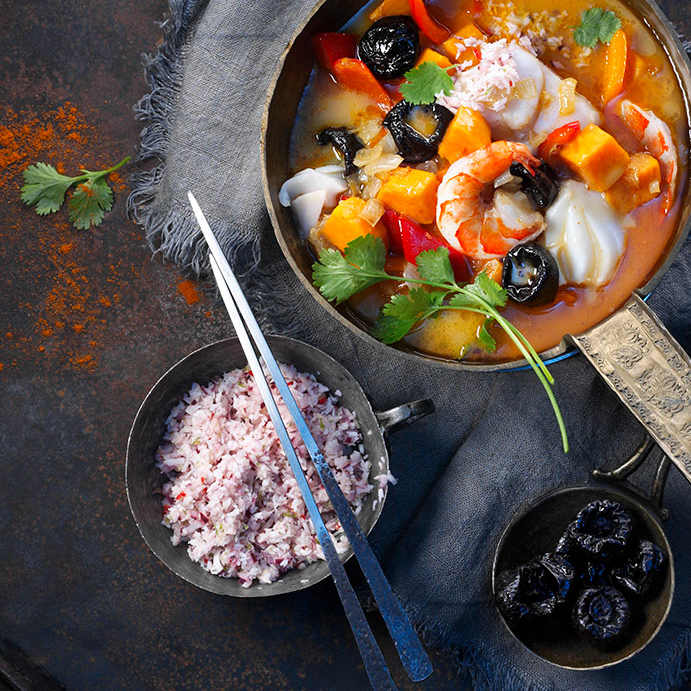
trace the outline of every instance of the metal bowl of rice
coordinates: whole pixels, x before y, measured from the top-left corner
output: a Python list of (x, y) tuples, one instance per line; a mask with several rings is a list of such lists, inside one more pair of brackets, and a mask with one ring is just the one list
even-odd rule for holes
[[(307, 517), (298, 515), (301, 502), (287, 463), (272, 441), (273, 430), (257, 397), (240, 343), (234, 338), (213, 343), (187, 355), (163, 375), (146, 396), (136, 416), (129, 437), (126, 462), (126, 484), (129, 504), (140, 532), (153, 553), (173, 572), (204, 590), (238, 597), (259, 597), (297, 591), (318, 582), (330, 574)], [(396, 427), (415, 421), (435, 409), (429, 400), (416, 401), (376, 414), (358, 383), (340, 364), (316, 348), (287, 337), (272, 336), (266, 339), (294, 389), (299, 403), (365, 533), (369, 533), (381, 514), (390, 476), (385, 436)], [(343, 562), (353, 554), (328, 507), (322, 514), (336, 540)], [(308, 477), (320, 505), (327, 497), (308, 465)]]

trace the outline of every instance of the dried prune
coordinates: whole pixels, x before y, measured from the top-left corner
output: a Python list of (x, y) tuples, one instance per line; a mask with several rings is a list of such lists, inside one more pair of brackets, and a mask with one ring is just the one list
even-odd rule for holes
[(618, 502), (607, 500), (593, 501), (583, 508), (569, 526), (568, 533), (574, 544), (586, 559), (596, 561), (610, 562), (622, 556), (631, 542), (633, 531), (633, 519), (628, 509)]
[(349, 175), (355, 172), (357, 168), (354, 163), (356, 152), (364, 147), (363, 143), (355, 134), (345, 127), (328, 127), (317, 134), (317, 140), (320, 145), (324, 146), (331, 143), (341, 154), (345, 165), (345, 176)]
[(629, 603), (621, 592), (613, 587), (586, 588), (581, 592), (573, 609), (572, 618), (576, 631), (594, 646), (605, 649), (616, 647), (628, 633), (631, 621), (631, 611)]
[(584, 583), (594, 586), (602, 586), (610, 584), (610, 570), (607, 564), (600, 562), (588, 561), (585, 565), (580, 574)]
[(515, 622), (524, 622), (552, 614), (557, 606), (565, 601), (570, 591), (575, 575), (572, 566), (557, 554), (546, 554), (514, 569), (505, 571), (498, 575), (496, 599), (498, 607), (507, 618)]
[(564, 602), (571, 592), (576, 578), (576, 573), (573, 566), (561, 555), (554, 553), (546, 553), (535, 560), (545, 568), (553, 578), (554, 582), (552, 586), (558, 603)]
[(402, 100), (393, 107), (384, 118), (383, 124), (391, 133), (399, 153), (407, 163), (419, 163), (434, 157), (437, 152), (439, 144), (449, 124), (453, 118), (453, 112), (438, 104), (420, 105), (414, 105), (406, 101)]
[(556, 296), (559, 285), (559, 270), (556, 260), (544, 247), (533, 242), (515, 245), (507, 254), (503, 261), (502, 274), (502, 285), (511, 299), (522, 304), (539, 305), (552, 302)]
[(510, 173), (515, 176), (520, 178), (522, 191), (529, 197), (537, 209), (542, 210), (550, 206), (556, 198), (559, 190), (559, 186), (556, 175), (547, 163), (543, 162), (534, 170), (527, 167), (519, 162), (513, 162), (510, 167)]
[(420, 46), (417, 25), (411, 17), (402, 15), (384, 17), (375, 22), (363, 35), (358, 44), (357, 55), (378, 79), (393, 79), (401, 76), (415, 65)]
[(647, 597), (653, 594), (662, 582), (662, 577), (667, 566), (667, 559), (662, 549), (652, 542), (645, 540), (641, 540), (632, 555), (620, 566), (613, 571), (612, 578), (614, 584), (625, 592), (640, 597)]

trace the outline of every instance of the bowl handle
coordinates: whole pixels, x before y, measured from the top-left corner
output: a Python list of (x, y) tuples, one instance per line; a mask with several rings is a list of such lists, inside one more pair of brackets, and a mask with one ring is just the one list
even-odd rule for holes
[(621, 309), (596, 326), (581, 334), (568, 337), (583, 353), (622, 401), (644, 426), (663, 451), (691, 483), (691, 359), (663, 325), (657, 316), (635, 293)]
[(382, 412), (374, 412), (383, 435), (387, 435), (403, 427), (413, 423), (435, 411), (435, 406), (432, 400), (428, 399), (421, 399), (406, 403)]

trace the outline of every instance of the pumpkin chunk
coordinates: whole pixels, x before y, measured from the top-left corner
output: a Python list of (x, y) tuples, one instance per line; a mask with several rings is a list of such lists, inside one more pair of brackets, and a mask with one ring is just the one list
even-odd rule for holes
[(468, 38), (472, 38), (480, 40), (484, 40), (484, 35), (480, 29), (473, 24), (468, 24), (462, 28), (455, 34), (442, 43), (442, 47), (452, 62), (462, 64), (463, 62), (470, 61), (475, 65), (479, 60), (479, 49), (466, 47), (462, 40)]
[(430, 224), (434, 222), (436, 209), (436, 195), (438, 184), (436, 176), (432, 173), (411, 168), (403, 167), (396, 170), (383, 184), (377, 195), (378, 199), (398, 213), (408, 217), (420, 224)]
[(620, 213), (626, 215), (636, 208), (652, 200), (661, 193), (661, 176), (659, 163), (654, 157), (647, 153), (637, 153), (632, 156), (628, 166), (621, 177), (606, 193), (607, 201)]
[(436, 51), (428, 47), (422, 51), (416, 63), (416, 67), (425, 62), (433, 62), (443, 69), (451, 68), (452, 64), (447, 58)]
[(587, 186), (596, 191), (603, 192), (613, 185), (622, 175), (630, 160), (629, 154), (618, 144), (614, 137), (592, 123), (579, 133), (561, 149), (558, 155), (570, 169), (580, 177)]
[(388, 235), (383, 224), (379, 221), (373, 226), (363, 216), (366, 201), (358, 197), (349, 197), (338, 204), (325, 222), (320, 233), (339, 250), (344, 251), (347, 245), (355, 238), (370, 234), (381, 238), (388, 246)]
[(374, 22), (384, 17), (400, 15), (411, 15), (409, 0), (383, 0), (369, 15), (369, 19)]
[(482, 114), (461, 105), (446, 131), (438, 149), (439, 154), (452, 163), (466, 155), (491, 143), (491, 130)]

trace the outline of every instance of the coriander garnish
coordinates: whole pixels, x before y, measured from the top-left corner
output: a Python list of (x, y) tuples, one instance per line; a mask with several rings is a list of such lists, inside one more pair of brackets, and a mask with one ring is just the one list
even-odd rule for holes
[(420, 279), (392, 275), (385, 272), (386, 250), (381, 238), (365, 235), (355, 239), (347, 245), (344, 254), (335, 249), (322, 250), (313, 268), (313, 282), (328, 300), (339, 303), (366, 288), (386, 280), (402, 280), (426, 286), (410, 290), (408, 294), (395, 294), (385, 306), (371, 333), (385, 344), (393, 343), (404, 337), (416, 323), (435, 315), (442, 310), (466, 310), (484, 315), (485, 319), (478, 336), (478, 346), (490, 352), (496, 348), (496, 343), (486, 327), (494, 321), (502, 328), (534, 371), (545, 390), (555, 413), (561, 434), (564, 451), (568, 453), (568, 441), (562, 415), (551, 388), (555, 381), (536, 351), (518, 329), (497, 311), (506, 304), (507, 296), (506, 291), (482, 271), (471, 284), (456, 283), (447, 248), (423, 251), (416, 257), (416, 264)]
[(453, 88), (453, 81), (447, 72), (434, 62), (427, 61), (405, 73), (406, 82), (402, 83), (399, 89), (405, 100), (414, 105), (421, 105), (434, 103), (437, 93), (450, 94)]
[(605, 44), (609, 44), (617, 30), (621, 28), (621, 22), (619, 18), (613, 11), (600, 8), (592, 8), (583, 12), (581, 19), (581, 23), (574, 31), (574, 40), (577, 44), (591, 48), (591, 49), (596, 47), (598, 40)]

